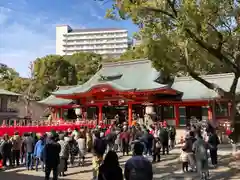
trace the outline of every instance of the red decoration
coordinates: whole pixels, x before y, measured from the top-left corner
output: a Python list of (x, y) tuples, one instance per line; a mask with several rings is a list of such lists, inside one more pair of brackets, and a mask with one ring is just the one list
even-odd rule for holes
[[(20, 136), (21, 135), (26, 132), (31, 132), (42, 133), (50, 132), (51, 130), (60, 131), (65, 131), (69, 129), (69, 128), (72, 129), (79, 128), (80, 126), (81, 125), (69, 124), (64, 124), (60, 125), (56, 125), (50, 126), (52, 125), (44, 126), (28, 126), (4, 127), (0, 127), (0, 136), (4, 136), (2, 135), (7, 134), (10, 136), (14, 135), (14, 132), (19, 132)], [(83, 127), (95, 128), (97, 126), (93, 123), (96, 121), (92, 121), (91, 123), (83, 123), (82, 126)], [(104, 127), (108, 127), (110, 125), (104, 125)]]

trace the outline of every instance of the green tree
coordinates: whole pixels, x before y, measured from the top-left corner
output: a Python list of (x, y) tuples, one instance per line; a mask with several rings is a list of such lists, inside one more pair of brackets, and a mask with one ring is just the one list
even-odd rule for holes
[(36, 90), (35, 96), (39, 96), (41, 98), (48, 96), (50, 92), (51, 92), (56, 89), (57, 86), (72, 85), (73, 85), (77, 84), (77, 80), (75, 67), (67, 61), (61, 56), (55, 55), (49, 55), (42, 58), (39, 58), (34, 61), (33, 76), (32, 80), (34, 84), (34, 86)]
[[(232, 107), (231, 117), (233, 121), (233, 125), (236, 125), (235, 117), (236, 111), (236, 103), (235, 99), (237, 85), (240, 75), (240, 39), (239, 34), (240, 30), (239, 1), (233, 0), (185, 0), (183, 1), (171, 0), (113, 0), (113, 8), (107, 11), (107, 17), (115, 19), (130, 19), (140, 28), (139, 35), (143, 42), (147, 47), (147, 52), (148, 56), (153, 62), (155, 67), (170, 75), (187, 74), (203, 84), (208, 88), (214, 90), (221, 96), (232, 101), (233, 109)], [(234, 73), (234, 79), (229, 91), (227, 91), (215, 84), (207, 81), (200, 76), (212, 72), (214, 69), (226, 72), (230, 72)]]
[(111, 59), (105, 60), (108, 61), (123, 61), (136, 60), (143, 59), (148, 57), (147, 55), (147, 51), (146, 47), (142, 46), (144, 45), (138, 45), (140, 46), (136, 46), (129, 49), (125, 52), (118, 58)]
[(92, 77), (99, 69), (102, 61), (102, 56), (94, 53), (90, 53), (80, 52), (78, 53), (76, 53), (70, 56), (64, 56), (63, 58), (73, 66), (74, 66), (76, 70), (76, 74), (78, 81), (79, 84), (85, 83), (88, 79)]
[(13, 92), (20, 93), (24, 92), (27, 87), (28, 87), (29, 83), (28, 79), (21, 78), (17, 72), (13, 69), (4, 64), (0, 64), (0, 88), (8, 90)]
[(15, 78), (15, 77), (19, 77), (19, 73), (18, 73), (13, 69), (4, 64), (0, 64), (0, 81), (9, 80), (11, 80)]

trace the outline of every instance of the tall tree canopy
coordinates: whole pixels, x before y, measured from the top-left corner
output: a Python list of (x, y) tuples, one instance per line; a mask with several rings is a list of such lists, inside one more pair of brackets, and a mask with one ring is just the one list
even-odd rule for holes
[[(170, 75), (183, 74), (189, 74), (195, 79), (203, 84), (210, 89), (215, 90), (219, 95), (232, 101), (235, 108), (235, 94), (237, 85), (240, 75), (240, 13), (240, 2), (235, 0), (112, 0), (113, 4), (113, 8), (107, 11), (107, 17), (114, 19), (131, 19), (140, 29), (138, 35), (146, 46), (148, 56), (153, 62), (155, 67)], [(210, 73), (216, 71), (216, 69), (226, 72), (233, 72), (235, 77), (229, 91), (223, 89), (215, 84), (205, 80), (199, 75)], [(233, 118), (236, 110), (233, 107), (232, 116)]]
[(15, 78), (15, 77), (19, 77), (19, 74), (13, 69), (4, 64), (0, 64), (0, 80), (2, 81), (7, 80), (11, 80)]
[[(107, 15), (108, 17), (116, 19), (118, 18), (125, 19), (131, 18), (135, 24), (139, 26), (140, 30), (138, 34), (142, 41), (147, 47), (147, 55), (154, 63), (155, 67), (164, 71), (170, 74), (187, 73), (203, 83), (210, 89), (216, 89), (216, 86), (207, 82), (198, 75), (211, 72), (215, 67), (224, 68), (223, 71), (232, 72), (236, 75), (235, 81), (237, 81), (240, 75), (239, 56), (239, 50), (240, 46), (239, 39), (239, 23), (238, 19), (239, 3), (233, 0), (186, 0), (182, 1), (172, 0), (153, 0), (149, 1), (145, 0), (113, 0), (114, 4), (112, 9), (108, 10)], [(235, 93), (235, 89), (234, 82), (230, 93)], [(217, 89), (222, 91), (220, 87)]]
[(28, 79), (21, 78), (17, 72), (13, 69), (4, 64), (0, 64), (0, 88), (4, 89), (18, 93), (25, 91), (29, 84), (29, 83)]
[(78, 84), (81, 84), (85, 82), (96, 73), (96, 72), (100, 67), (102, 60), (102, 59), (101, 55), (93, 53), (78, 52), (80, 53), (76, 53), (70, 56), (64, 56), (64, 59), (68, 62), (75, 67), (76, 71), (76, 75), (78, 80)]
[(76, 85), (77, 83), (76, 70), (74, 66), (63, 58), (62, 56), (54, 55), (49, 55), (42, 58), (39, 58), (34, 61), (33, 76), (32, 80), (36, 83), (35, 84), (34, 86), (38, 88), (38, 92), (37, 95), (41, 97), (43, 97), (48, 96), (51, 91), (55, 90), (58, 85)]
[(80, 84), (85, 83), (88, 79), (92, 77), (100, 67), (102, 60), (101, 55), (91, 53), (79, 52), (81, 53), (76, 53), (70, 56), (48, 55), (44, 57), (36, 59), (33, 63), (33, 67), (31, 70), (31, 77), (27, 78), (21, 78), (17, 72), (3, 64), (0, 64), (0, 88), (6, 89), (15, 92), (23, 94), (27, 96), (27, 99), (41, 99), (47, 97), (51, 92), (55, 90), (57, 86), (72, 85)]

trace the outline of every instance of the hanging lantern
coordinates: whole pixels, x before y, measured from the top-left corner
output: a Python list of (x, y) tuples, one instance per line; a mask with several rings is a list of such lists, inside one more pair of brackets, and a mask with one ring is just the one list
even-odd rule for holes
[(66, 116), (68, 115), (68, 111), (66, 110), (65, 109), (63, 113), (65, 117)]
[(79, 116), (82, 114), (82, 109), (80, 108), (75, 108), (75, 113), (78, 117)]
[(152, 106), (148, 106), (150, 105), (146, 106), (145, 110), (146, 114), (153, 114), (154, 112), (154, 107)]
[(119, 105), (123, 104), (125, 101), (121, 99), (120, 101), (119, 99)]
[(103, 92), (105, 92), (109, 89), (105, 88), (102, 88), (101, 91)]

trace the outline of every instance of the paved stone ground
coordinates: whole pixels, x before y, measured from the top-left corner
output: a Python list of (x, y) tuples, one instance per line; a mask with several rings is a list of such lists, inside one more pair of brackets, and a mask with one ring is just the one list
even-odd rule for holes
[[(172, 150), (170, 155), (162, 156), (161, 162), (157, 163), (153, 165), (154, 169), (154, 180), (190, 180), (194, 179), (195, 180), (199, 179), (196, 173), (190, 173), (182, 174), (180, 173), (181, 165), (178, 160), (179, 154), (179, 148)], [(230, 161), (231, 161), (230, 157), (231, 151), (228, 147), (221, 147), (219, 153), (220, 157), (219, 158), (219, 168), (210, 170), (211, 180), (233, 180), (240, 179), (240, 171), (238, 168), (239, 166), (235, 165), (234, 167), (229, 165)], [(0, 179), (3, 180), (44, 180), (44, 173), (40, 171), (39, 172), (33, 171), (26, 171), (24, 167), (15, 169), (8, 170), (4, 172), (0, 172)], [(61, 178), (59, 179), (66, 180), (90, 180), (92, 176), (91, 163), (91, 155), (88, 155), (86, 159), (86, 167), (77, 167), (69, 168), (68, 172), (66, 177)], [(130, 157), (124, 157), (120, 156), (119, 159), (121, 166), (124, 166), (125, 162)]]

